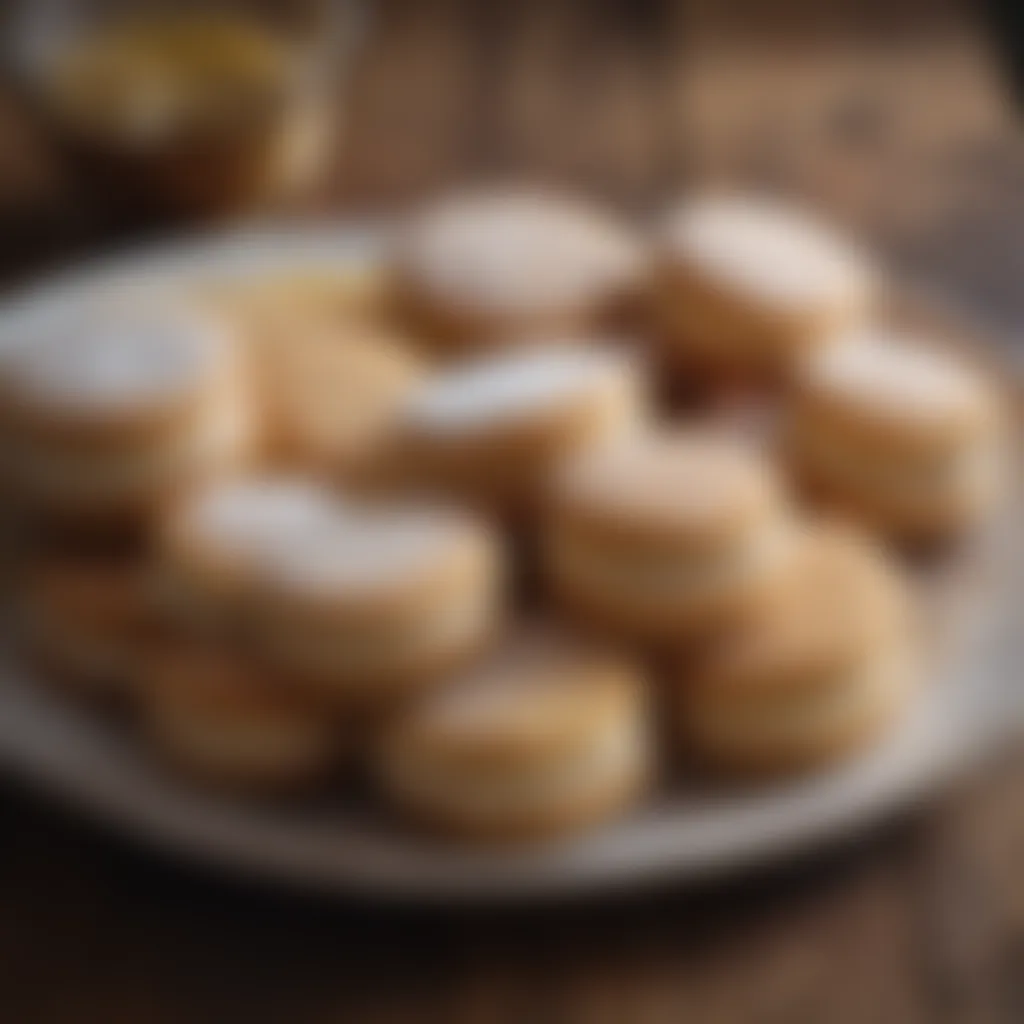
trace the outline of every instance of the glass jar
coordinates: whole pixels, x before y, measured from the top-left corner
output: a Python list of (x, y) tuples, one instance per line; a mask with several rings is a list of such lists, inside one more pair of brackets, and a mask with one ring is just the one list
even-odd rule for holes
[(344, 72), (354, 35), (354, 4), (343, 2), (220, 3), (27, 0), (15, 24), (16, 68), (30, 103), (83, 179), (89, 201), (160, 217), (210, 219), (278, 206), (314, 185), (336, 143)]

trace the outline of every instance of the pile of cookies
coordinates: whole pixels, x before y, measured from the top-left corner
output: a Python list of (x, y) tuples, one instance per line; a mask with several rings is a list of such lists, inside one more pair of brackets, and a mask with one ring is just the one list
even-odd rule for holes
[[(904, 336), (876, 319), (880, 285), (868, 256), (802, 211), (743, 197), (703, 197), (684, 204), (647, 240), (584, 204), (548, 194), (509, 192), (463, 196), (422, 211), (395, 242), (390, 259), (360, 275), (300, 273), (194, 289), (159, 301), (97, 296), (11, 329), (0, 357), (3, 474), (15, 571), (10, 604), (26, 651), (77, 693), (118, 705), (166, 763), (204, 783), (277, 796), (358, 777), (407, 818), (467, 836), (550, 836), (622, 814), (678, 769), (748, 778), (812, 770), (865, 749), (899, 722), (920, 680), (916, 606), (895, 551), (924, 543), (936, 550), (981, 527), (997, 504), (1001, 479), (999, 402), (984, 378), (928, 340)], [(765, 428), (750, 437), (751, 409)]]

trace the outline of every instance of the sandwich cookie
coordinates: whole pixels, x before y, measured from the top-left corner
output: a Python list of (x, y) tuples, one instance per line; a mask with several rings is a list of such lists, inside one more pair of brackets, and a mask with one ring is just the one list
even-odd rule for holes
[(960, 533), (983, 520), (996, 502), (1003, 482), (998, 401), (981, 377), (948, 356), (905, 337), (875, 333), (855, 335), (809, 362), (799, 377), (791, 408), (786, 441), (792, 466), (809, 490), (880, 529), (908, 541), (934, 541)]
[(710, 197), (686, 203), (670, 215), (657, 253), (654, 288), (654, 310), (667, 361), (684, 369), (737, 376), (785, 373), (797, 360), (860, 320), (872, 297), (872, 276), (865, 259), (855, 248), (801, 212), (750, 198)]
[(376, 479), (377, 461), (383, 456), (385, 440), (404, 402), (424, 377), (424, 366), (398, 336), (378, 327), (356, 323), (327, 330), (312, 324), (307, 330), (300, 319), (285, 336), (269, 338), (256, 348), (256, 387), (258, 404), (262, 412), (268, 459), (275, 465), (329, 475), (353, 487)]
[(413, 704), (388, 724), (379, 746), (377, 767), (382, 787), (396, 805), (425, 823), (457, 834), (486, 839), (518, 839), (547, 837), (590, 827), (623, 811), (641, 796), (651, 776), (652, 753), (643, 680), (631, 662), (580, 640), (553, 633), (532, 633), (512, 639), (485, 661), (447, 687)]
[(696, 667), (684, 670), (679, 680), (681, 724), (687, 750), (705, 765), (733, 773), (771, 773), (809, 769), (854, 753), (878, 740), (907, 707), (918, 677), (907, 588), (893, 566), (866, 539), (830, 526), (813, 532), (804, 543), (798, 582), (784, 601), (763, 608), (708, 651)]
[(356, 507), (348, 506), (331, 529), (310, 533), (305, 543), (274, 547), (266, 575), (260, 637), (268, 658), (288, 674), (311, 682), (338, 701), (377, 709), (412, 691), (432, 684), (480, 650), (490, 639), (499, 613), (502, 581), (500, 543), (483, 524), (461, 513), (432, 507)]
[(68, 553), (48, 555), (27, 565), (22, 573), (17, 598), (17, 628), (30, 656), (59, 681), (84, 694), (100, 697), (121, 696), (132, 693), (146, 648), (161, 631), (161, 620), (152, 598), (148, 563), (140, 557), (107, 557)]
[(0, 421), (4, 428), (3, 466), (10, 488), (34, 509), (91, 521), (129, 518), (158, 508), (169, 497), (196, 482), (235, 469), (248, 452), (251, 424), (233, 337), (220, 322), (185, 305), (84, 303), (37, 322), (19, 342), (6, 348), (0, 361)]
[(343, 741), (340, 724), (317, 700), (285, 678), (277, 676), (236, 651), (180, 642), (170, 649), (151, 653), (145, 678), (137, 693), (143, 729), (155, 748), (176, 769), (202, 783), (266, 795), (288, 793), (321, 780), (337, 764)]
[(546, 558), (550, 580), (561, 602), (577, 616), (619, 637), (668, 646), (687, 645), (724, 625), (746, 608), (771, 601), (787, 583), (793, 561), (795, 531), (771, 468), (760, 458), (731, 441), (707, 433), (679, 430), (644, 437), (584, 456), (569, 465), (556, 484), (547, 528)]
[(621, 351), (563, 345), (490, 355), (432, 378), (413, 394), (398, 422), (393, 457), (399, 477), (409, 483), (511, 515), (537, 511), (554, 471), (570, 456), (617, 441), (638, 429), (644, 405), (638, 366)]
[(443, 349), (460, 351), (536, 341), (560, 335), (575, 336), (606, 326), (635, 290), (641, 267), (640, 253), (633, 239), (618, 225), (584, 205), (538, 192), (515, 191), (480, 194), (445, 201), (427, 211), (410, 228), (396, 256), (395, 291), (409, 321)]
[(161, 605), (174, 621), (203, 633), (246, 633), (255, 628), (256, 608), (263, 602), (267, 575), (283, 550), (306, 548), (317, 537), (335, 529), (342, 503), (329, 489), (313, 481), (289, 475), (264, 475), (220, 481), (194, 492), (168, 510), (159, 529), (156, 590)]

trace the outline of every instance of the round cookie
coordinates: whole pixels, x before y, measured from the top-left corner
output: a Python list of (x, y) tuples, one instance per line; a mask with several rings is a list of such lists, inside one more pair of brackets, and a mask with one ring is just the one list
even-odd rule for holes
[(162, 625), (152, 598), (148, 563), (140, 557), (93, 556), (55, 553), (30, 562), (21, 573), (16, 600), (16, 628), (29, 653), (50, 674), (81, 693), (102, 697), (123, 695), (134, 690), (142, 657)]
[(151, 652), (144, 681), (137, 691), (144, 731), (157, 751), (175, 768), (203, 783), (268, 795), (291, 792), (321, 780), (336, 765), (342, 743), (341, 728), (333, 715), (308, 693), (233, 650), (179, 642), (169, 649)]
[(583, 829), (621, 812), (641, 795), (652, 772), (652, 742), (649, 734), (644, 681), (630, 661), (580, 640), (550, 631), (536, 631), (517, 636), (448, 687), (430, 694), (395, 718), (387, 727), (378, 751), (377, 768), (382, 787), (397, 806), (432, 826), (465, 836), (493, 839), (541, 838)]
[(234, 338), (222, 323), (186, 305), (138, 299), (129, 303), (82, 302), (35, 321), (0, 357), (0, 422), (6, 434), (1, 457), (8, 488), (33, 509), (74, 520), (123, 520), (153, 511), (172, 495), (200, 480), (235, 469), (250, 451), (251, 423)]
[(752, 198), (716, 196), (693, 200), (675, 209), (668, 218), (657, 252), (653, 300), (656, 319), (667, 361), (684, 369), (744, 376), (785, 372), (794, 362), (860, 320), (869, 304), (874, 283), (866, 260), (854, 247), (802, 212)]
[(638, 278), (642, 260), (633, 239), (618, 226), (583, 204), (540, 192), (500, 191), (449, 199), (431, 208), (412, 224), (397, 251), (395, 273), (397, 299), (411, 323), (443, 349), (464, 351), (584, 333), (606, 324), (630, 297)]
[(304, 543), (276, 546), (268, 560), (259, 632), (266, 655), (286, 673), (309, 681), (342, 703), (373, 707), (386, 706), (399, 697), (436, 682), (482, 648), (493, 634), (501, 602), (501, 552), (497, 538), (481, 523), (459, 512), (428, 506), (357, 507), (349, 505), (329, 530), (310, 531)]
[(556, 484), (547, 528), (546, 559), (553, 587), (561, 602), (580, 618), (623, 638), (671, 646), (689, 644), (722, 627), (747, 608), (772, 600), (787, 583), (795, 549), (793, 524), (771, 469), (762, 459), (727, 439), (689, 429), (649, 435), (584, 456), (569, 465)]
[(368, 262), (350, 266), (311, 266), (285, 270), (246, 273), (240, 277), (214, 281), (200, 290), (202, 298), (237, 322), (241, 330), (258, 344), (283, 345), (295, 332), (298, 324), (303, 335), (308, 330), (317, 333), (336, 334), (354, 325), (383, 325), (389, 321), (389, 273), (379, 264)]
[(949, 356), (905, 336), (878, 331), (853, 335), (807, 363), (799, 376), (791, 404), (786, 443), (792, 467), (808, 489), (877, 528), (906, 540), (937, 540), (964, 531), (985, 518), (999, 496), (1002, 480), (998, 402), (990, 387), (975, 373)]
[(401, 480), (511, 515), (535, 512), (545, 495), (552, 475), (566, 459), (586, 450), (611, 443), (637, 431), (644, 405), (638, 367), (624, 353), (606, 349), (563, 346), (490, 355), (432, 378), (412, 395), (397, 423), (393, 455), (394, 469)]
[(798, 582), (783, 601), (762, 608), (705, 653), (695, 668), (684, 668), (677, 683), (683, 739), (687, 751), (705, 764), (727, 773), (772, 773), (810, 769), (855, 753), (879, 739), (907, 706), (916, 682), (913, 630), (906, 587), (892, 564), (867, 539), (827, 526), (809, 534), (801, 554)]
[(265, 442), (269, 459), (276, 465), (328, 474), (352, 485), (373, 482), (388, 432), (408, 396), (422, 379), (425, 371), (419, 360), (398, 337), (378, 327), (355, 323), (327, 330), (312, 325), (307, 329), (301, 322), (285, 336), (269, 338), (256, 348), (256, 397), (263, 416)]
[(316, 537), (334, 529), (343, 504), (329, 489), (314, 481), (286, 475), (264, 475), (217, 482), (193, 493), (170, 509), (161, 524), (158, 541), (158, 598), (171, 617), (205, 633), (253, 629), (255, 610), (262, 600), (265, 578), (280, 549), (304, 548)]

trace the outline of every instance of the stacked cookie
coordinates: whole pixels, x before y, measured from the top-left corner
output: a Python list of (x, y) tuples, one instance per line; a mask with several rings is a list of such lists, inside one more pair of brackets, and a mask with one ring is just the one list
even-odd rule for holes
[[(448, 200), (416, 219), (370, 287), (285, 287), (285, 303), (262, 280), (255, 300), (123, 310), (15, 344), (0, 363), (0, 412), (6, 424), (5, 479), (20, 503), (82, 536), (118, 523), (139, 538), (125, 556), (98, 545), (32, 562), (24, 604), (26, 633), (63, 675), (127, 700), (156, 749), (191, 777), (275, 795), (348, 772), (362, 775), (399, 815), (468, 837), (539, 837), (584, 829), (636, 806), (666, 761), (733, 777), (808, 771), (871, 748), (907, 710), (919, 678), (915, 605), (903, 568), (877, 537), (936, 543), (979, 528), (995, 506), (1000, 480), (1000, 419), (991, 387), (934, 346), (868, 323), (878, 281), (864, 253), (805, 214), (759, 200), (716, 197), (685, 204), (648, 247), (594, 209), (547, 194), (515, 192)], [(648, 364), (715, 401), (723, 381), (742, 378), (779, 428), (751, 439), (746, 418), (661, 407)], [(823, 519), (819, 509), (841, 509), (847, 525)]]
[(778, 483), (765, 461), (734, 443), (688, 428), (649, 434), (572, 461), (558, 480), (548, 519), (547, 550), (552, 586), (565, 605), (606, 632), (624, 639), (679, 648), (733, 622), (748, 607), (768, 602), (786, 585), (793, 561), (795, 527)]
[(787, 443), (790, 462), (797, 476), (820, 496), (890, 535), (915, 541), (939, 540), (964, 532), (985, 519), (997, 501), (1003, 480), (999, 408), (984, 379), (950, 356), (930, 350), (908, 336), (877, 331), (847, 337), (803, 366), (791, 404)]
[(856, 533), (828, 525), (814, 527), (801, 545), (799, 570), (793, 574), (791, 590), (778, 600), (755, 608), (728, 636), (709, 646), (674, 679), (678, 723), (685, 749), (704, 764), (732, 773), (763, 774), (811, 768), (862, 748), (881, 734), (903, 712), (918, 680), (915, 650), (915, 627), (903, 581), (878, 549)]
[(453, 198), (426, 209), (407, 230), (397, 253), (394, 278), (397, 301), (412, 326), (437, 351), (448, 354), (528, 343), (552, 337), (583, 337), (607, 327), (629, 304), (640, 282), (642, 255), (632, 236), (612, 219), (579, 202), (549, 193), (512, 191)]
[(281, 796), (300, 792), (328, 776), (344, 760), (344, 725), (311, 697), (310, 693), (269, 670), (265, 665), (236, 651), (215, 645), (179, 641), (149, 659), (141, 671), (138, 706), (144, 734), (168, 765), (199, 783), (245, 794)]
[(547, 835), (586, 825), (625, 808), (642, 792), (653, 770), (643, 674), (629, 660), (596, 644), (546, 628), (526, 627), (449, 685), (418, 702), (385, 729), (376, 764), (385, 787), (399, 805), (423, 820), (471, 837), (517, 837)]
[(570, 344), (557, 338), (543, 348), (480, 357), (430, 378), (400, 411), (394, 434), (393, 455), (397, 480), (421, 489), (448, 494), (509, 519), (537, 516), (558, 467), (587, 451), (606, 447), (637, 431), (644, 417), (643, 384), (635, 360), (604, 342)]
[[(178, 650), (193, 651), (200, 666), (183, 703), (175, 703), (165, 667), (154, 685), (143, 687), (139, 697), (163, 736), (185, 741), (191, 733), (180, 728), (183, 716), (191, 715), (200, 734), (212, 737), (237, 710), (246, 730), (254, 713), (261, 731), (271, 727), (274, 693), (284, 694), (289, 731), (297, 726), (300, 709), (305, 709), (310, 723), (334, 722), (343, 733), (345, 724), (384, 711), (416, 690), (425, 689), (472, 657), (493, 634), (500, 609), (501, 553), (489, 529), (468, 515), (434, 507), (367, 505), (344, 500), (311, 481), (270, 476), (222, 483), (197, 492), (169, 510), (158, 542), (158, 581), (166, 618), (178, 624)], [(208, 773), (248, 777), (248, 745), (230, 743), (225, 751), (205, 744), (191, 751)], [(268, 780), (272, 773), (271, 752), (260, 746), (257, 779)], [(287, 744), (281, 772), (290, 782), (298, 781)], [(253, 677), (254, 704), (245, 699), (243, 679)], [(166, 713), (174, 714), (175, 726), (169, 732), (161, 727)], [(171, 669), (184, 673), (190, 663), (171, 659)], [(213, 692), (210, 703), (202, 698), (207, 677)]]
[(0, 363), (0, 417), (4, 430), (3, 473), (11, 498), (33, 515), (73, 522), (136, 525), (181, 490), (239, 468), (249, 451), (253, 426), (235, 337), (226, 324), (184, 304), (142, 300), (87, 302), (11, 327), (12, 337)]
[(216, 482), (168, 508), (158, 529), (153, 556), (152, 598), (169, 630), (140, 671), (136, 697), (146, 733), (170, 763), (207, 782), (263, 792), (289, 791), (320, 778), (334, 763), (339, 751), (342, 724), (314, 691), (262, 659), (257, 644), (265, 620), (264, 603), (270, 567), (292, 547), (332, 527), (338, 511), (332, 492), (312, 481), (268, 476)]
[(716, 195), (686, 203), (670, 214), (658, 245), (652, 303), (665, 363), (676, 372), (733, 376), (782, 375), (806, 354), (827, 345), (833, 336), (862, 320), (874, 297), (874, 280), (867, 261), (853, 246), (806, 213), (762, 200)]
[(14, 612), (17, 624), (34, 657), (42, 665), (48, 677), (69, 686), (73, 691), (96, 697), (120, 699), (129, 695), (141, 664), (147, 659), (151, 642), (160, 632), (161, 623), (151, 601), (146, 564), (133, 553), (76, 551), (45, 551), (30, 560), (19, 576)]

